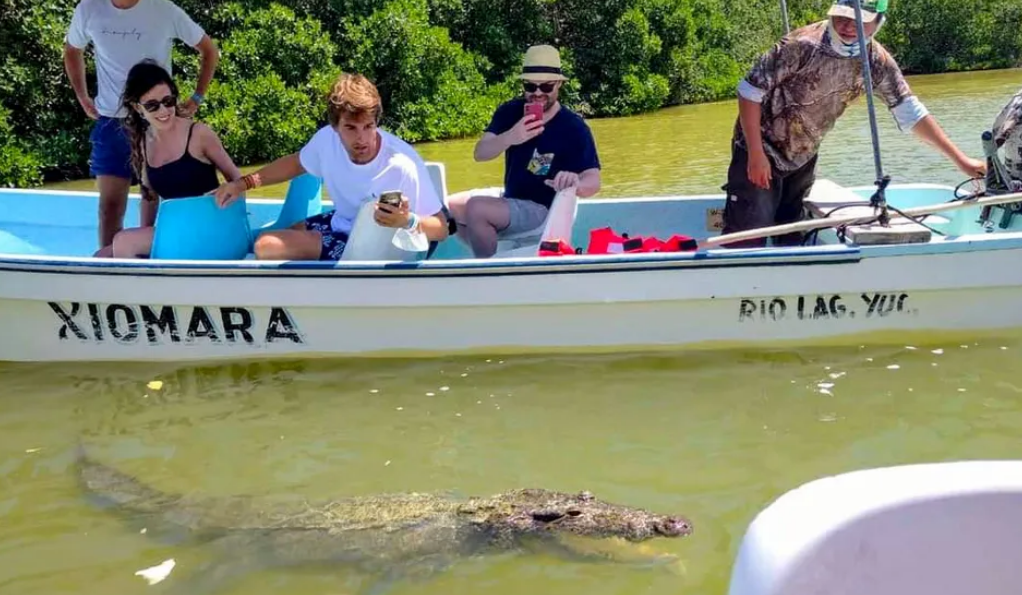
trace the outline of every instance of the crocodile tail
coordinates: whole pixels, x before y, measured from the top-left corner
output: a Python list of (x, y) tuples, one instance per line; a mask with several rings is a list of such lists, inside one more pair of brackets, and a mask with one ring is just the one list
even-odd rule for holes
[(90, 457), (79, 439), (76, 449), (76, 457), (75, 464), (80, 486), (100, 507), (118, 509), (137, 514), (156, 514), (164, 512), (177, 501), (180, 497), (161, 492), (143, 483), (137, 479), (102, 463)]

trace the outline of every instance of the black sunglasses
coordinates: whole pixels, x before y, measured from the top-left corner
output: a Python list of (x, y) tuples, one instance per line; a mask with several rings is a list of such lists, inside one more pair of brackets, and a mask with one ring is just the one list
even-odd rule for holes
[(152, 100), (142, 103), (142, 106), (147, 112), (152, 113), (156, 112), (160, 107), (162, 105), (168, 108), (174, 108), (177, 104), (177, 97), (174, 95), (169, 95), (159, 100)]
[(551, 93), (554, 89), (556, 85), (556, 82), (546, 82), (540, 83), (524, 82), (523, 85), (525, 91), (530, 93), (540, 90), (544, 93)]

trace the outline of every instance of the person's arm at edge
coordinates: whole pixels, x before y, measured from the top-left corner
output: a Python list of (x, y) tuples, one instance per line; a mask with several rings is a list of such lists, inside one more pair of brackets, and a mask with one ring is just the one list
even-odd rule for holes
[(480, 140), (476, 143), (473, 156), (476, 162), (485, 162), (494, 159), (504, 153), (511, 145), (506, 132), (498, 135), (491, 132), (485, 132)]
[(425, 217), (420, 217), (418, 221), (418, 227), (426, 236), (428, 240), (438, 242), (447, 239), (449, 235), (448, 223), (443, 211), (439, 211), (433, 215)]
[(76, 98), (88, 117), (95, 120), (98, 116), (94, 103), (88, 92), (85, 73), (84, 50), (65, 42), (63, 56), (65, 70)]
[[(220, 59), (219, 50), (208, 34), (182, 8), (172, 2), (168, 4), (171, 13), (165, 17), (173, 21), (175, 30), (174, 36), (196, 50), (200, 55), (200, 70), (193, 95), (204, 97), (208, 90)], [(199, 106), (194, 97), (190, 97), (181, 104), (179, 110), (184, 116), (191, 117), (197, 110)]]
[(894, 58), (882, 47), (877, 50), (876, 82), (873, 86), (889, 108), (899, 129), (904, 132), (910, 132), (928, 145), (938, 150), (962, 172), (974, 177), (982, 177), (986, 171), (985, 161), (970, 158), (948, 137), (933, 115), (911, 90)]
[(226, 151), (219, 137), (213, 130), (203, 123), (198, 123), (197, 126), (200, 137), (203, 155), (212, 162), (223, 175), (228, 182), (239, 180), (242, 176), (240, 170), (235, 164), (230, 156)]
[(595, 195), (600, 191), (602, 182), (601, 177), (601, 172), (600, 168), (589, 168), (580, 173), (578, 184), (576, 188), (576, 196), (583, 198), (587, 198)]
[(220, 57), (220, 53), (218, 48), (214, 41), (207, 34), (202, 37), (199, 43), (193, 46), (200, 54), (200, 71), (196, 85), (195, 93), (205, 97), (219, 63)]
[(915, 136), (936, 149), (956, 165), (959, 169), (979, 177), (985, 174), (985, 163), (979, 160), (973, 159), (964, 153), (946, 134), (932, 114), (927, 114), (912, 126), (911, 130)]
[(285, 182), (305, 173), (305, 169), (302, 165), (298, 153), (293, 153), (279, 158), (256, 171), (240, 178), (223, 184), (215, 191), (215, 196), (219, 205), (224, 206), (244, 193), (247, 189), (246, 179), (251, 180), (252, 188)]
[(497, 158), (512, 146), (511, 135), (515, 126), (506, 124), (509, 107), (505, 104), (498, 107), (492, 116), (482, 136), (477, 142), (474, 148), (473, 157), (476, 162), (485, 162)]

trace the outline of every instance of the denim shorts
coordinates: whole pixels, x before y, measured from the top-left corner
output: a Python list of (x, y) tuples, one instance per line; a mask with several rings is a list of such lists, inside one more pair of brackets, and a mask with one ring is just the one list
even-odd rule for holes
[(131, 149), (128, 134), (123, 125), (123, 119), (102, 116), (94, 123), (90, 136), (91, 149), (90, 162), (90, 175), (95, 176), (114, 176), (126, 179), (131, 179), (133, 183), (137, 182), (131, 166)]
[(326, 212), (309, 217), (304, 221), (306, 230), (319, 232), (322, 237), (322, 245), (319, 260), (334, 261), (339, 260), (346, 246), (349, 236), (342, 232), (333, 231), (331, 224), (331, 220), (334, 214), (334, 210)]

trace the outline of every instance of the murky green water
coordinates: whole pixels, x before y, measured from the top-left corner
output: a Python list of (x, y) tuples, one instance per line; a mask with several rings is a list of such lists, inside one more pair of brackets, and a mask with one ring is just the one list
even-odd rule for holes
[[(592, 491), (603, 498), (690, 517), (696, 532), (684, 540), (656, 545), (683, 558), (686, 572), (574, 563), (544, 556), (467, 560), (429, 583), (397, 585), (393, 594), (488, 592), (500, 595), (536, 592), (554, 595), (717, 594), (725, 592), (731, 563), (744, 529), (756, 512), (789, 488), (820, 476), (871, 466), (938, 460), (1018, 457), (1017, 429), (1022, 421), (1022, 383), (1017, 374), (1022, 336), (886, 348), (863, 346), (795, 351), (540, 358), (519, 357), (394, 361), (260, 363), (219, 367), (0, 365), (0, 593), (23, 595), (154, 593), (192, 571), (207, 551), (159, 543), (84, 500), (70, 467), (75, 442), (80, 436), (103, 459), (164, 490), (208, 494), (304, 495), (313, 498), (395, 491), (449, 490), (485, 494), (520, 486)], [(605, 196), (715, 191), (723, 180), (733, 103), (673, 109), (639, 118), (593, 122), (606, 171)], [(956, 141), (978, 156), (978, 136), (1022, 80), (1022, 72), (1008, 72), (914, 78), (912, 84)], [(342, 568), (278, 568), (256, 573), (220, 592), (230, 594), (354, 595), (357, 578)], [(868, 130), (861, 105), (826, 143), (821, 173), (845, 183), (871, 183), (873, 175)], [(894, 130), (888, 115), (880, 113), (886, 166), (896, 179), (957, 183), (962, 177), (931, 150)], [(427, 158), (448, 161), (453, 190), (499, 180), (499, 161), (478, 169), (468, 161), (472, 140), (423, 146)], [(135, 572), (172, 558), (177, 564), (167, 582), (151, 588)], [(164, 383), (158, 391), (145, 386), (154, 378)]]
[[(166, 584), (201, 563), (204, 551), (160, 544), (86, 502), (74, 483), (70, 465), (74, 441), (79, 434), (105, 460), (165, 490), (207, 493), (301, 494), (311, 497), (432, 489), (484, 494), (519, 486), (591, 491), (608, 499), (687, 515), (696, 524), (693, 536), (656, 546), (682, 557), (688, 574), (681, 576), (662, 570), (574, 563), (544, 556), (467, 560), (430, 583), (398, 586), (394, 594), (467, 592), (620, 595), (724, 592), (737, 542), (754, 513), (784, 491), (815, 477), (869, 466), (974, 457), (1017, 458), (1017, 429), (1022, 420), (1022, 383), (1016, 373), (1022, 340), (1015, 339), (878, 349), (863, 347), (798, 352), (598, 357), (526, 358), (375, 362), (266, 363), (209, 368), (1, 366), (0, 467), (0, 592), (23, 595), (143, 593), (148, 586), (133, 573), (172, 558), (178, 563)], [(222, 593), (328, 595), (351, 593), (357, 577), (339, 568), (272, 569), (251, 575)], [(145, 387), (154, 377), (165, 383), (158, 392)]]

